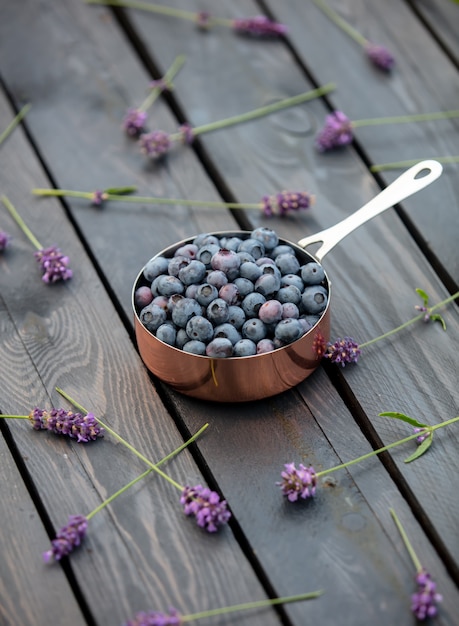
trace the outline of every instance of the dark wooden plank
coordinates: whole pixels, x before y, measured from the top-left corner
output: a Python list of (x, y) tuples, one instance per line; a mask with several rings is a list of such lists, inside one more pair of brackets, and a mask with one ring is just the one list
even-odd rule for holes
[[(33, 406), (66, 406), (54, 389), (58, 385), (105, 419), (113, 428), (154, 461), (173, 450), (182, 440), (172, 419), (153, 388), (125, 330), (71, 225), (57, 202), (31, 207), (29, 195), (32, 184), (46, 185), (46, 179), (19, 128), (0, 152), (0, 187), (9, 196), (39, 240), (46, 244), (56, 239), (73, 261), (74, 277), (68, 283), (46, 286), (40, 279), (31, 248), (6, 211), (2, 210), (2, 227), (15, 237), (2, 259), (2, 297), (10, 322), (1, 332), (0, 361), (10, 367), (2, 368), (1, 411), (5, 414), (27, 413)], [(228, 527), (219, 536), (209, 536), (182, 514), (178, 493), (169, 484), (153, 476), (91, 519), (89, 532), (82, 548), (71, 557), (71, 565), (96, 624), (122, 623), (139, 610), (166, 610), (171, 603), (184, 613), (266, 597), (264, 591)], [(69, 514), (87, 514), (103, 500), (146, 469), (142, 463), (109, 436), (87, 447), (46, 433), (34, 433), (29, 424), (18, 420), (10, 425), (11, 432), (40, 498), (56, 530), (66, 523)], [(40, 555), (49, 545), (43, 533), (20, 536), (25, 556), (17, 566), (17, 584), (27, 584), (28, 558), (35, 554), (30, 575), (40, 567), (40, 579), (49, 575), (49, 584), (56, 580), (54, 564), (45, 569)], [(204, 480), (187, 450), (168, 466), (168, 471), (182, 483), (196, 484)], [(239, 617), (240, 623), (278, 624), (276, 613), (272, 610)], [(0, 125), (12, 117), (10, 108), (0, 99)], [(33, 607), (34, 594), (23, 594), (24, 614)], [(55, 608), (36, 617), (35, 624), (46, 624)], [(1, 526), (2, 543), (11, 539)]]
[(408, 0), (410, 5), (425, 21), (427, 28), (431, 29), (440, 42), (444, 45), (446, 50), (455, 60), (456, 64), (459, 64), (459, 49), (458, 34), (459, 10), (457, 5), (454, 1), (446, 2), (435, 0), (428, 2), (424, 0), (416, 0), (415, 2)]

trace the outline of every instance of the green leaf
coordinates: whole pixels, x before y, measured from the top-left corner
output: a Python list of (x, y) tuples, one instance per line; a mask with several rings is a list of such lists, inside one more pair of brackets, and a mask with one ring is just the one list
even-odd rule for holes
[(409, 463), (413, 461), (418, 458), (426, 452), (430, 446), (433, 440), (433, 433), (431, 432), (427, 438), (420, 444), (415, 452), (410, 456), (404, 460), (405, 463)]
[(423, 290), (419, 288), (416, 288), (416, 291), (423, 301), (424, 305), (427, 306), (429, 299), (429, 297), (427, 293)]
[(105, 193), (113, 195), (127, 195), (132, 193), (136, 191), (138, 189), (134, 186), (131, 186), (127, 187), (111, 188), (104, 190)]
[(446, 331), (446, 324), (443, 318), (440, 314), (433, 314), (429, 316), (431, 321), (437, 321), (441, 324), (444, 331)]
[(383, 412), (378, 415), (401, 420), (402, 421), (408, 423), (414, 427), (423, 428), (429, 425), (418, 422), (417, 420), (399, 412)]

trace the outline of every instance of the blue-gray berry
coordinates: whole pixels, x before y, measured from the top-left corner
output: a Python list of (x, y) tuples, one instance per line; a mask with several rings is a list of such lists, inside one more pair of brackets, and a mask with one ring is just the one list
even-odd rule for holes
[(279, 339), (282, 342), (291, 343), (301, 337), (303, 333), (303, 329), (298, 319), (288, 318), (281, 321), (276, 325), (275, 332), (275, 338)]
[(167, 273), (169, 263), (169, 259), (162, 256), (158, 256), (150, 259), (144, 268), (143, 273), (144, 277), (148, 282), (152, 282), (156, 277), (162, 274)]
[(322, 285), (307, 286), (304, 290), (301, 298), (305, 313), (310, 314), (317, 314), (322, 312), (326, 308), (328, 300), (328, 294), (326, 289)]
[(169, 345), (173, 346), (175, 345), (177, 332), (173, 324), (169, 323), (163, 323), (157, 328), (156, 333), (156, 337), (160, 340)]
[(247, 320), (243, 325), (241, 330), (243, 338), (248, 338), (255, 342), (255, 343), (266, 337), (267, 333), (267, 328), (265, 324), (258, 318), (252, 318)]
[(252, 318), (257, 317), (259, 309), (266, 300), (265, 296), (262, 293), (252, 292), (245, 297), (242, 302), (241, 306), (247, 318)]
[(183, 345), (182, 350), (189, 353), (197, 355), (206, 356), (206, 344), (198, 340), (190, 340)]
[(232, 324), (227, 322), (217, 326), (213, 330), (213, 339), (217, 338), (222, 337), (229, 339), (233, 345), (242, 338), (241, 334)]
[(258, 227), (251, 232), (251, 238), (255, 239), (263, 243), (264, 247), (267, 252), (274, 249), (278, 245), (279, 241), (279, 237), (275, 231), (269, 228), (265, 227)]
[(160, 325), (166, 321), (166, 313), (163, 308), (151, 303), (143, 308), (139, 314), (139, 318), (142, 323), (150, 332), (154, 333)]
[(256, 355), (257, 351), (257, 346), (252, 340), (248, 339), (242, 339), (233, 345), (233, 355), (239, 357)]
[(228, 303), (224, 300), (220, 298), (215, 298), (208, 306), (206, 310), (206, 314), (208, 319), (214, 326), (227, 322), (229, 314), (229, 307)]
[(233, 345), (229, 339), (225, 338), (216, 338), (209, 343), (206, 347), (206, 355), (210, 357), (218, 358), (222, 358), (231, 357), (233, 353)]
[(189, 262), (186, 266), (181, 268), (178, 273), (178, 277), (184, 285), (189, 285), (199, 283), (203, 280), (206, 275), (206, 265), (198, 260), (194, 259)]
[(179, 327), (185, 328), (189, 320), (193, 317), (202, 314), (202, 309), (201, 305), (193, 299), (187, 298), (183, 298), (177, 302), (173, 308), (171, 316), (174, 323)]
[(303, 281), (305, 285), (318, 285), (322, 283), (325, 279), (325, 273), (323, 267), (319, 264), (315, 262), (311, 262), (302, 266), (301, 271), (301, 276)]
[(207, 343), (213, 338), (214, 332), (214, 328), (211, 322), (205, 317), (201, 315), (197, 315), (189, 319), (186, 325), (185, 329), (187, 334), (189, 338), (193, 340), (198, 340)]

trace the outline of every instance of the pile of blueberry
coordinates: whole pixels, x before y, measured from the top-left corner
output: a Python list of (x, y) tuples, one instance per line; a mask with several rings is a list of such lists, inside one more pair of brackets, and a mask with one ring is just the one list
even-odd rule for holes
[(179, 247), (171, 258), (160, 256), (153, 257), (144, 268), (143, 275), (134, 292), (134, 300), (139, 319), (146, 328), (161, 341), (190, 353), (212, 357), (243, 357), (268, 352), (297, 340), (317, 322), (327, 305), (328, 293), (326, 278), (322, 266), (314, 261), (301, 265), (292, 246), (280, 244), (276, 232), (264, 226), (252, 231), (247, 238), (232, 236), (219, 237), (206, 233), (197, 236), (192, 242)]

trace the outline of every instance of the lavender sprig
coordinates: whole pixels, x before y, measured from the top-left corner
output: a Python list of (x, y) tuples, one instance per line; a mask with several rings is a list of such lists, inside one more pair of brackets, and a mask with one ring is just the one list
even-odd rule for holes
[(78, 443), (86, 443), (103, 436), (104, 430), (100, 426), (92, 413), (88, 413), (84, 415), (61, 409), (55, 409), (47, 410), (36, 407), (27, 415), (8, 415), (0, 414), (0, 418), (21, 419), (28, 419), (31, 423), (34, 430), (47, 430), (60, 435), (68, 436), (77, 440)]
[(112, 6), (136, 9), (190, 21), (196, 24), (201, 30), (207, 30), (214, 26), (221, 26), (230, 28), (238, 33), (256, 36), (274, 37), (286, 34), (288, 30), (284, 24), (277, 23), (262, 15), (246, 18), (231, 19), (215, 17), (207, 12), (193, 12), (182, 10), (176, 8), (133, 0), (84, 0), (88, 4), (94, 4), (108, 6)]
[(3, 252), (9, 244), (12, 238), (6, 231), (1, 231), (0, 229), (0, 252)]
[(46, 284), (54, 283), (61, 280), (69, 280), (73, 275), (72, 270), (68, 267), (69, 261), (68, 256), (64, 255), (57, 246), (53, 246), (44, 248), (36, 238), (20, 216), (16, 209), (6, 196), (2, 196), (2, 202), (32, 244), (37, 250), (34, 255), (43, 273), (42, 279)]
[(423, 621), (438, 614), (437, 604), (443, 600), (442, 595), (436, 591), (436, 584), (432, 579), (430, 575), (422, 565), (414, 549), (402, 524), (394, 510), (390, 508), (390, 512), (414, 565), (416, 572), (415, 580), (418, 586), (418, 591), (411, 596), (411, 609), (417, 619)]
[(150, 82), (150, 92), (146, 98), (138, 108), (131, 108), (127, 111), (123, 121), (123, 129), (130, 137), (138, 137), (144, 129), (145, 124), (147, 120), (147, 112), (162, 92), (166, 90), (171, 90), (173, 86), (172, 80), (177, 74), (185, 62), (185, 55), (178, 55), (166, 73), (163, 78)]
[(322, 590), (296, 595), (243, 603), (235, 605), (208, 610), (192, 614), (180, 615), (176, 609), (171, 607), (167, 613), (155, 611), (143, 612), (137, 613), (133, 619), (126, 622), (125, 626), (165, 626), (174, 625), (179, 626), (184, 623), (208, 617), (211, 617), (236, 612), (296, 602), (314, 599), (323, 594)]
[(31, 104), (26, 104), (13, 119), (4, 131), (0, 135), (0, 146), (12, 132), (19, 124), (31, 108)]
[(210, 201), (210, 202), (187, 199), (180, 199), (156, 197), (129, 196), (128, 193), (135, 190), (135, 186), (120, 189), (125, 192), (120, 194), (120, 190), (98, 190), (91, 192), (87, 192), (57, 189), (42, 189), (38, 188), (32, 189), (32, 194), (39, 196), (64, 196), (88, 199), (94, 206), (99, 206), (108, 201), (121, 201), (144, 204), (175, 205), (182, 205), (186, 206), (231, 209), (242, 209), (262, 211), (266, 217), (277, 216), (283, 217), (289, 214), (305, 210), (311, 207), (315, 201), (315, 196), (305, 191), (283, 191), (276, 194), (262, 196), (262, 201), (258, 203), (241, 203)]
[(326, 116), (324, 125), (315, 138), (315, 147), (321, 152), (325, 152), (348, 145), (353, 141), (354, 137), (353, 130), (359, 127), (403, 123), (408, 123), (450, 119), (459, 117), (459, 110), (450, 110), (437, 112), (397, 116), (387, 117), (371, 118), (351, 121), (349, 117), (341, 111), (336, 111)]
[[(294, 462), (284, 464), (284, 469), (281, 473), (282, 480), (276, 483), (281, 489), (283, 494), (291, 502), (295, 502), (301, 499), (305, 500), (313, 497), (316, 493), (317, 484), (320, 477), (329, 475), (331, 473), (343, 469), (377, 455), (381, 453), (418, 438), (418, 432), (411, 435), (349, 461), (320, 472), (315, 472), (313, 466), (306, 467), (301, 462), (297, 468)], [(459, 421), (459, 416), (432, 426), (424, 425), (426, 432), (432, 435), (438, 429), (452, 424)], [(388, 413), (380, 413), (381, 417)], [(410, 458), (405, 461), (409, 462)]]
[[(197, 523), (200, 527), (211, 533), (216, 532), (220, 527), (229, 521), (231, 514), (227, 507), (227, 500), (220, 500), (220, 496), (215, 492), (201, 485), (197, 485), (193, 487), (181, 485), (165, 473), (153, 463), (106, 424), (96, 417), (99, 424), (118, 441), (126, 447), (152, 469), (166, 480), (177, 489), (181, 492), (180, 502), (183, 506), (186, 515), (194, 515)], [(86, 409), (80, 405), (60, 388), (56, 388), (57, 392), (65, 398), (83, 413), (87, 413)], [(193, 502), (192, 505), (190, 501), (190, 495)]]
[(338, 27), (357, 43), (362, 47), (368, 58), (375, 66), (389, 73), (395, 65), (395, 58), (385, 46), (377, 44), (371, 42), (361, 34), (322, 0), (314, 0), (317, 7)]
[(317, 346), (318, 355), (330, 360), (330, 361), (343, 367), (351, 363), (357, 363), (363, 349), (373, 344), (397, 333), (414, 323), (421, 320), (425, 322), (436, 321), (442, 325), (443, 330), (446, 330), (446, 325), (442, 316), (434, 312), (438, 309), (459, 298), (459, 291), (433, 306), (428, 306), (429, 297), (423, 289), (416, 289), (416, 291), (423, 301), (423, 305), (415, 305), (415, 308), (421, 312), (414, 317), (393, 329), (375, 338), (360, 344), (350, 337), (340, 338), (333, 342), (329, 342), (326, 346), (322, 345)]
[[(90, 519), (96, 514), (138, 482), (153, 472), (153, 467), (145, 471), (102, 502), (86, 516), (80, 515), (75, 515), (69, 516), (69, 520), (67, 524), (60, 529), (51, 543), (51, 549), (47, 551), (43, 554), (43, 558), (46, 563), (52, 560), (58, 561), (63, 557), (69, 555), (75, 548), (79, 546), (85, 537)], [(168, 455), (154, 465), (158, 467), (175, 456), (198, 438), (208, 426), (206, 423), (198, 432)]]
[(298, 105), (324, 95), (336, 88), (332, 82), (319, 88), (285, 99), (281, 100), (254, 110), (238, 115), (207, 124), (196, 127), (192, 127), (188, 124), (182, 125), (176, 133), (169, 134), (161, 130), (155, 130), (149, 133), (142, 134), (139, 139), (139, 143), (142, 151), (148, 156), (153, 158), (157, 158), (167, 154), (173, 145), (178, 142), (190, 144), (199, 135), (231, 126), (236, 124), (243, 123)]
[[(425, 159), (411, 159), (402, 161), (392, 162), (381, 164), (375, 164), (370, 167), (370, 171), (376, 173), (374, 172), (389, 171), (387, 170), (402, 169), (415, 165), (424, 160)], [(450, 164), (459, 163), (459, 155), (455, 156), (432, 157), (437, 161), (443, 164)]]

